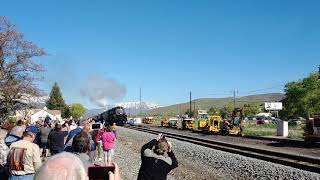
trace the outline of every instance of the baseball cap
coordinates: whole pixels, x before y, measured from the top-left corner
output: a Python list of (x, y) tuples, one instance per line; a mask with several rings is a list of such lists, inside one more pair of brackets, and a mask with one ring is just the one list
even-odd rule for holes
[(34, 126), (28, 126), (25, 131), (26, 132), (30, 132), (36, 134), (39, 132), (38, 128)]

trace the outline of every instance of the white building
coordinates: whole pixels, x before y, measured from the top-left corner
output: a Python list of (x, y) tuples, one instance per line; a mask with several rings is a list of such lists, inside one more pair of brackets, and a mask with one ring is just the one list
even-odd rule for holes
[(50, 120), (56, 121), (54, 120), (62, 121), (61, 112), (60, 110), (49, 110), (45, 107), (44, 109), (30, 109), (26, 110), (16, 111), (16, 117), (19, 119), (25, 118), (30, 119), (30, 122), (33, 123), (34, 123), (40, 120), (41, 121), (42, 121), (48, 116), (52, 119)]
[(32, 115), (30, 117), (31, 123), (34, 123), (39, 120), (42, 121), (48, 116), (52, 119), (50, 120), (55, 120), (62, 121), (61, 112), (60, 110), (48, 110), (45, 108), (43, 109), (41, 109), (37, 111)]

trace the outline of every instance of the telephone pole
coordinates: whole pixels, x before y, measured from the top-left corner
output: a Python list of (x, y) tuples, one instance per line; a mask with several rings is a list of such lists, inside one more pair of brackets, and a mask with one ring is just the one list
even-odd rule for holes
[(233, 100), (234, 110), (236, 107), (236, 93), (237, 93), (239, 92), (235, 89), (234, 88), (233, 95)]
[(141, 118), (142, 109), (141, 111), (142, 101), (141, 88), (140, 86), (140, 101), (139, 105), (140, 111), (140, 116)]
[(192, 94), (190, 90), (190, 106), (189, 113), (189, 117), (191, 117), (192, 109)]
[(196, 106), (196, 100), (194, 100), (194, 112), (195, 114)]
[(131, 115), (131, 107), (129, 107), (129, 118)]

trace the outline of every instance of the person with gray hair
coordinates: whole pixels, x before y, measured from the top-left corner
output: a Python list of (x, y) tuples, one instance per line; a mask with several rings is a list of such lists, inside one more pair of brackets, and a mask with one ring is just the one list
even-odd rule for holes
[(9, 151), (9, 149), (5, 143), (5, 141), (4, 141), (7, 135), (7, 131), (3, 129), (0, 129), (0, 179), (7, 179), (8, 177), (8, 171), (7, 162), (7, 158)]
[(5, 138), (5, 142), (8, 147), (10, 147), (11, 144), (20, 140), (21, 140), (24, 130), (24, 128), (20, 126), (18, 126), (14, 127), (10, 132), (9, 135)]
[(28, 126), (23, 134), (23, 139), (14, 143), (10, 146), (10, 150), (9, 154), (8, 159), (10, 174), (9, 180), (32, 180), (35, 172), (40, 168), (42, 162), (40, 156), (40, 150), (38, 145), (33, 143), (33, 142), (36, 137), (37, 132), (38, 134), (38, 130), (37, 128), (33, 126)]
[(81, 160), (75, 155), (71, 153), (65, 152), (63, 152), (53, 156), (45, 162), (37, 172), (35, 175), (34, 180), (86, 180), (88, 179), (86, 171)]

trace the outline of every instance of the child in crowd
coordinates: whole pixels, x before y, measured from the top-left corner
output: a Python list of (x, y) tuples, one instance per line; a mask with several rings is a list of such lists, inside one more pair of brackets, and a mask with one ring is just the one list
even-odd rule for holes
[(116, 129), (117, 125), (116, 127), (116, 123), (113, 123), (112, 128), (112, 130), (116, 138), (117, 138)]
[(114, 154), (114, 144), (116, 140), (116, 138), (113, 132), (112, 131), (112, 127), (109, 125), (108, 124), (105, 128), (105, 132), (99, 132), (101, 133), (97, 136), (101, 139), (103, 147), (104, 155), (105, 164), (108, 165), (106, 166), (112, 165), (112, 157)]

